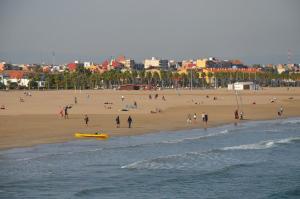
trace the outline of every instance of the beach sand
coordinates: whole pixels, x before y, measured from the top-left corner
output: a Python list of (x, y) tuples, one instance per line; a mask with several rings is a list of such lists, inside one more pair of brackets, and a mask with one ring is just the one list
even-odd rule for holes
[[(95, 90), (74, 91), (74, 90), (65, 91), (61, 90), (57, 91), (30, 91), (32, 96), (28, 96), (24, 95), (24, 91), (0, 91), (0, 105), (5, 105), (6, 109), (0, 111), (0, 149), (5, 149), (30, 146), (38, 144), (61, 142), (72, 140), (75, 132), (92, 133), (99, 131), (107, 133), (111, 136), (118, 136), (133, 135), (163, 131), (171, 131), (183, 129), (198, 128), (206, 128), (206, 125), (202, 122), (201, 113), (206, 111), (209, 119), (207, 127), (238, 122), (255, 120), (278, 119), (277, 113), (281, 105), (284, 109), (282, 117), (287, 117), (300, 116), (300, 88), (264, 88), (263, 90), (253, 91), (240, 91), (238, 99), (239, 107), (244, 113), (245, 120), (241, 121), (234, 119), (234, 111), (237, 106), (237, 102), (235, 92), (226, 89), (208, 90), (179, 90), (139, 91)], [(69, 119), (62, 118), (59, 114), (60, 110), (67, 105), (73, 106), (69, 111)], [(192, 115), (197, 114), (197, 120), (191, 124), (186, 124), (188, 114)], [(127, 119), (130, 114), (133, 119), (132, 128), (128, 129)], [(116, 128), (115, 119), (119, 114), (121, 122), (121, 128)], [(84, 116), (86, 113), (89, 117), (90, 121), (87, 127), (84, 122)], [(137, 108), (132, 108), (135, 100), (137, 104)], [(154, 99), (154, 94), (158, 94), (158, 98)], [(20, 102), (20, 97), (24, 98), (24, 102)], [(148, 99), (150, 93), (153, 99)], [(76, 96), (78, 103), (74, 104)], [(121, 96), (124, 96), (124, 101), (121, 100)], [(128, 109), (128, 111), (123, 111), (120, 109)], [(162, 112), (156, 112), (159, 108)], [(163, 95), (166, 100), (162, 100)], [(216, 100), (212, 99), (216, 96)]]

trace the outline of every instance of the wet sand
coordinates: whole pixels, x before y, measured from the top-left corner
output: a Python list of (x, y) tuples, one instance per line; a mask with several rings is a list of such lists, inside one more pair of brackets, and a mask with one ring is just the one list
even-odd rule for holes
[[(170, 131), (193, 128), (204, 128), (218, 125), (255, 120), (278, 119), (277, 112), (282, 105), (284, 109), (282, 117), (289, 117), (300, 116), (300, 88), (264, 88), (263, 90), (255, 91), (241, 91), (238, 98), (239, 108), (243, 110), (245, 119), (242, 121), (234, 119), (234, 111), (237, 106), (237, 102), (235, 93), (226, 89), (208, 90), (191, 90), (131, 91), (102, 90), (68, 91), (30, 91), (32, 96), (28, 96), (24, 95), (24, 91), (0, 91), (0, 105), (5, 105), (6, 109), (0, 111), (0, 149), (5, 149), (29, 146), (46, 143), (64, 142), (75, 139), (74, 132), (92, 133), (99, 131), (107, 133), (111, 136), (118, 136), (133, 135), (163, 131)], [(60, 110), (67, 105), (73, 106), (69, 111), (69, 119), (62, 118), (59, 114)], [(194, 115), (195, 112), (197, 116), (197, 120), (191, 124), (186, 123), (188, 114)], [(201, 115), (202, 112), (207, 112), (209, 120), (207, 126), (202, 122)], [(127, 119), (130, 114), (133, 119), (132, 128), (128, 129)], [(119, 114), (121, 122), (121, 128), (116, 128), (115, 119)], [(87, 127), (84, 122), (84, 116), (86, 113), (89, 117), (90, 121)], [(137, 108), (133, 108), (134, 100), (137, 104)], [(158, 98), (154, 99), (154, 94), (158, 94)], [(24, 98), (24, 102), (20, 102), (20, 97)], [(77, 96), (77, 103), (76, 105), (74, 99)], [(148, 99), (150, 93), (153, 99)], [(121, 100), (121, 96), (124, 96), (124, 101)], [(122, 111), (122, 109), (128, 109), (128, 111)], [(166, 100), (161, 99), (163, 95)], [(216, 96), (216, 100), (212, 99)], [(157, 112), (158, 108), (161, 112)], [(274, 102), (271, 103), (272, 98)]]

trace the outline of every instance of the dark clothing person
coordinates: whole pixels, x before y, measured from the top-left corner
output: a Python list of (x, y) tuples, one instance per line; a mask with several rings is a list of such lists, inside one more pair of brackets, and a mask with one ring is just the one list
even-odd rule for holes
[(77, 97), (75, 97), (74, 100), (75, 104), (77, 104)]
[(88, 126), (89, 118), (86, 114), (84, 118), (84, 119), (86, 126)]
[(204, 118), (207, 125), (208, 119), (208, 115), (206, 113)]
[(235, 110), (234, 115), (235, 115), (235, 119), (239, 119), (239, 117), (238, 110)]
[(128, 123), (130, 129), (131, 127), (132, 119), (130, 115), (128, 118)]
[(68, 108), (70, 107), (66, 106), (64, 109), (64, 115), (65, 119), (68, 119)]
[(120, 119), (118, 115), (116, 119), (116, 125), (118, 129), (120, 126)]

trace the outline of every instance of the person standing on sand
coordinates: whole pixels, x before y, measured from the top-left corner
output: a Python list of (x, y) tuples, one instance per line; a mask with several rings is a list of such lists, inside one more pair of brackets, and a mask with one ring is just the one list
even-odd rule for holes
[(188, 114), (187, 119), (187, 124), (191, 124), (191, 120), (192, 122), (191, 117), (191, 116), (192, 115)]
[(84, 119), (86, 126), (88, 126), (89, 118), (87, 115), (87, 113), (84, 118)]
[(64, 117), (64, 108), (61, 108), (59, 113), (61, 117)]
[(209, 114), (205, 113), (205, 118), (204, 116), (205, 120), (206, 125), (207, 125), (208, 119), (208, 115)]
[(193, 118), (194, 119), (194, 123), (196, 123), (197, 117), (196, 113), (194, 113)]
[(202, 117), (202, 121), (205, 122), (205, 114), (206, 113), (202, 112), (201, 117)]
[(125, 99), (123, 95), (121, 97), (122, 102), (123, 100), (124, 102), (124, 98)]
[(116, 127), (119, 128), (120, 126), (120, 121), (119, 114), (116, 119)]
[(239, 119), (238, 110), (236, 109), (234, 113), (235, 117), (235, 119)]
[(77, 97), (75, 95), (74, 99), (74, 103), (77, 104)]
[(128, 119), (128, 123), (129, 127), (127, 128), (131, 128), (132, 121), (133, 121), (130, 115), (129, 115)]
[(64, 118), (67, 119), (68, 119), (68, 108), (69, 108), (67, 104), (64, 108)]
[(281, 105), (280, 110), (280, 115), (284, 114), (283, 113), (283, 107)]
[(244, 114), (242, 110), (240, 113), (240, 120), (243, 120), (244, 118)]

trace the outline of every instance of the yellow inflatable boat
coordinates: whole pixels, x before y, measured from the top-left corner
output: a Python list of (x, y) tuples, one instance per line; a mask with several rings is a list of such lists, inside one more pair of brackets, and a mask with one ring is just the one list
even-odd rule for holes
[(92, 138), (105, 139), (109, 138), (109, 135), (104, 133), (75, 133), (75, 137), (78, 138)]

